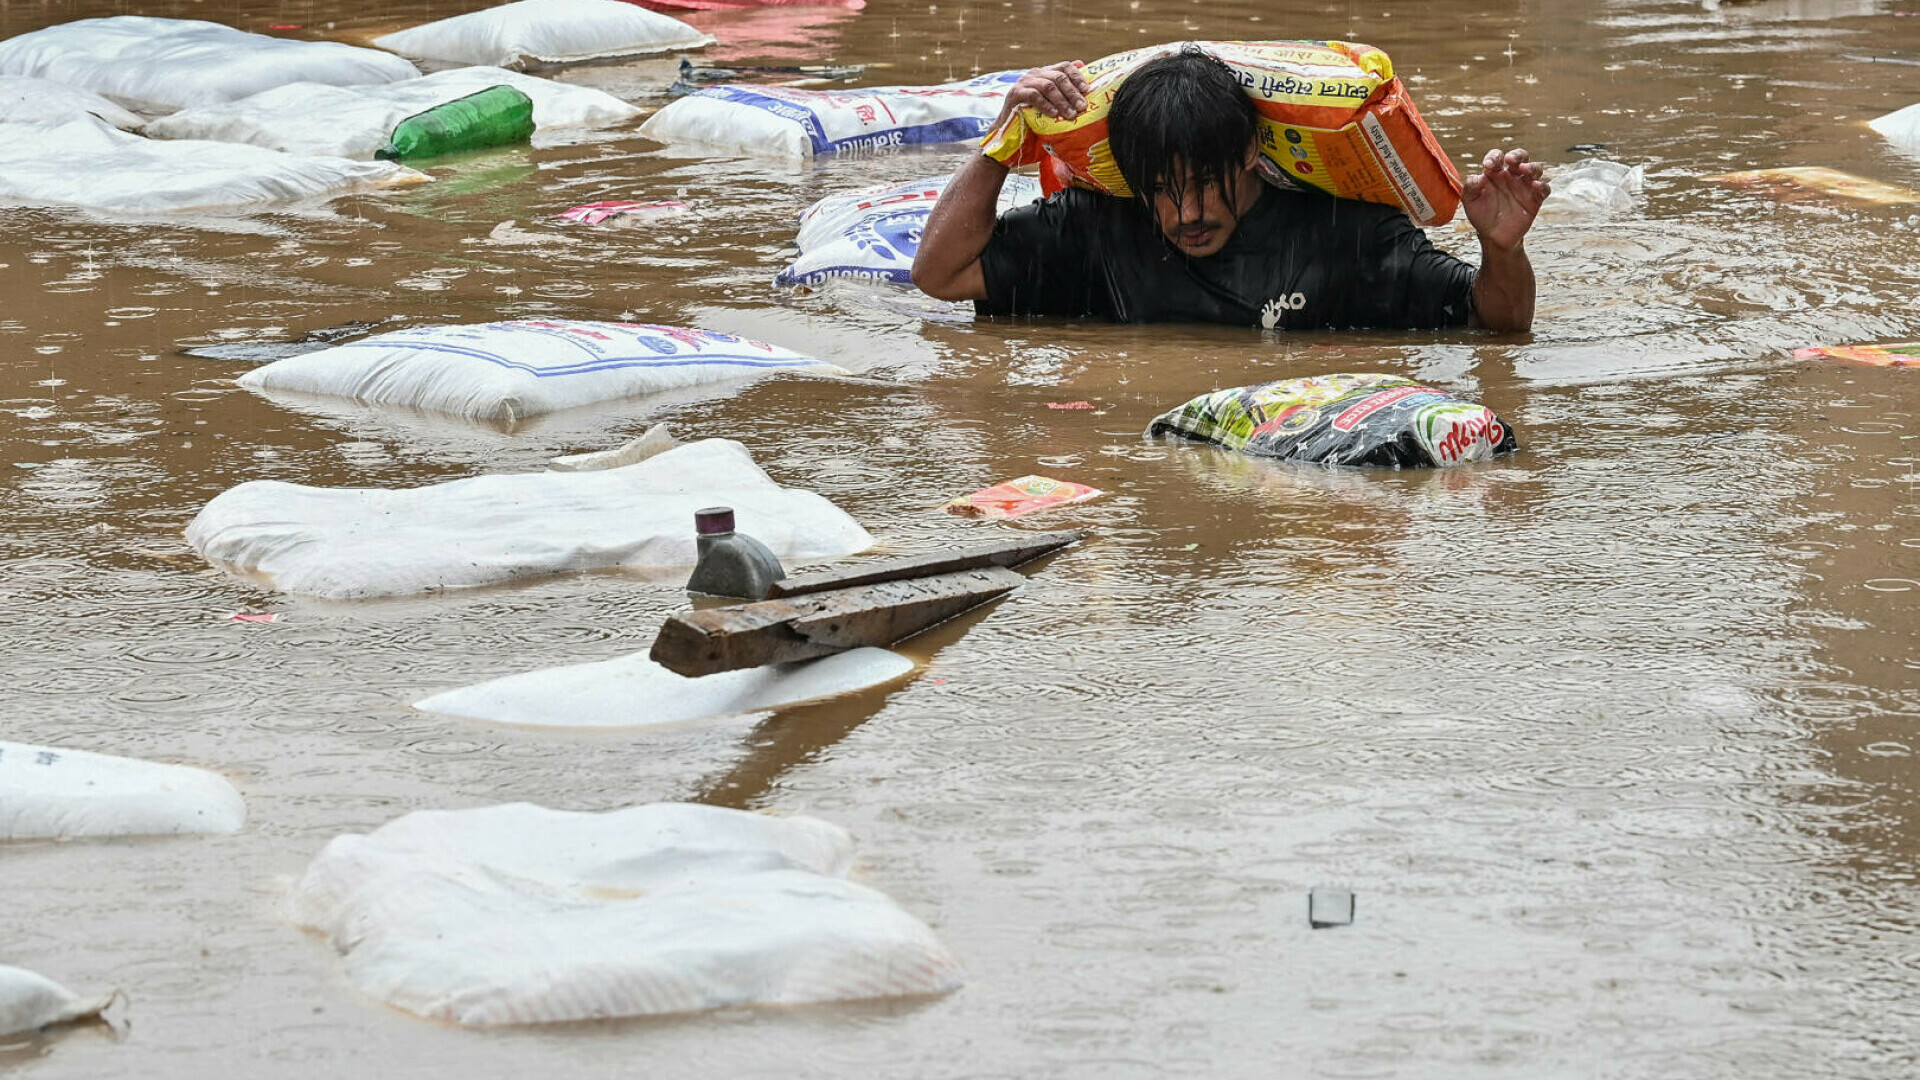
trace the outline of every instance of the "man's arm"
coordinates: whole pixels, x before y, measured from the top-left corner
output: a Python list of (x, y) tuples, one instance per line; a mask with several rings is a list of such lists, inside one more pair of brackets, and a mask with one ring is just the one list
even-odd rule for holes
[(1543, 167), (1530, 161), (1525, 149), (1503, 152), (1495, 148), (1484, 159), (1481, 173), (1465, 181), (1462, 205), (1481, 242), (1481, 264), (1475, 277), (1473, 326), (1500, 331), (1525, 331), (1531, 328), (1535, 306), (1535, 278), (1523, 241), (1551, 187), (1541, 179)]
[[(980, 259), (994, 228), (997, 202), (1009, 169), (980, 153), (976, 153), (952, 180), (929, 215), (912, 268), (912, 281), (923, 293), (942, 300), (983, 300), (988, 297)], [(1023, 76), (1008, 93), (996, 125), (1003, 122), (1019, 107), (1032, 106), (1053, 117), (1071, 119), (1085, 110), (1088, 85), (1077, 62), (1065, 62), (1034, 69)]]

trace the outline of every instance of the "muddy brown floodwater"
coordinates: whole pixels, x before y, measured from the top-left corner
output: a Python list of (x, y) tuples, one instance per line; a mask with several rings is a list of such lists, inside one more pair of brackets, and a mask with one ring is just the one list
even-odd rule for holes
[[(334, 202), (331, 213), (128, 224), (53, 209), (0, 209), (0, 617), (6, 738), (213, 766), (248, 796), (247, 828), (226, 838), (9, 845), (0, 856), (0, 957), (80, 988), (125, 987), (124, 1022), (0, 1045), (0, 1070), (30, 1077), (530, 1076), (1911, 1077), (1920, 1067), (1920, 799), (1913, 758), (1920, 741), (1920, 372), (1793, 362), (1799, 344), (1920, 338), (1920, 208), (1778, 203), (1705, 180), (1726, 169), (1817, 164), (1920, 187), (1920, 160), (1894, 152), (1861, 122), (1920, 98), (1920, 11), (1911, 0), (1266, 2), (873, 0), (866, 10), (708, 16), (722, 60), (867, 64), (867, 83), (934, 81), (1185, 37), (1340, 36), (1387, 48), (1449, 151), (1463, 162), (1509, 142), (1558, 164), (1585, 143), (1650, 172), (1640, 208), (1610, 220), (1543, 219), (1529, 243), (1543, 282), (1535, 335), (1267, 334), (1229, 328), (973, 323), (961, 310), (844, 287), (796, 297), (772, 288), (802, 208), (825, 193), (946, 171), (961, 147), (786, 166), (668, 155), (628, 129), (441, 169), (435, 186)], [(1108, 497), (1034, 522), (1096, 533), (999, 608), (913, 644), (925, 667), (906, 683), (834, 703), (660, 733), (527, 731), (424, 715), (410, 701), (482, 678), (639, 650), (683, 597), (674, 585), (603, 574), (382, 603), (290, 602), (204, 567), (180, 529), (211, 496), (245, 479), (388, 486), (537, 466), (553, 453), (614, 445), (649, 421), (745, 442), (781, 482), (822, 491), (899, 549), (971, 529), (931, 510), (945, 497), (1034, 470), (1099, 485)], [(329, 838), (413, 811), (523, 800), (582, 810), (676, 798), (807, 813), (845, 825), (862, 845), (861, 875), (932, 925), (969, 970), (969, 986), (942, 999), (478, 1032), (427, 1023), (356, 994), (330, 950), (280, 917), (285, 885)], [(182, 343), (285, 335), (355, 320), (470, 321), (540, 314), (698, 324), (817, 352), (865, 380), (771, 380), (609, 422), (569, 418), (510, 434), (397, 425), (360, 413), (292, 412), (233, 387), (237, 366), (178, 355)], [(1299, 470), (1140, 438), (1148, 417), (1205, 389), (1339, 369), (1403, 373), (1483, 400), (1519, 426), (1523, 454), (1441, 474)], [(102, 13), (174, 14), (353, 40), (461, 10), (455, 3), (127, 3), (0, 5), (0, 34)], [(694, 216), (529, 249), (485, 243), (493, 226), (600, 198), (684, 198)], [(654, 60), (564, 73), (658, 107), (673, 64)], [(1305, 894), (1319, 883), (1357, 891), (1353, 927), (1309, 931)], [(232, 624), (228, 611), (280, 608), (279, 624)]]

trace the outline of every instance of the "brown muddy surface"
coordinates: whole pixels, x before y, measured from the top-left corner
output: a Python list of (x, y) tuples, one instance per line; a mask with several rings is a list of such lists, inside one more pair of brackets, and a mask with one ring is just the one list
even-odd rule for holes
[[(1544, 219), (1529, 242), (1543, 283), (1535, 335), (1268, 335), (1228, 328), (973, 324), (962, 310), (844, 287), (796, 297), (772, 289), (801, 209), (825, 193), (947, 171), (964, 148), (784, 166), (668, 155), (628, 130), (439, 167), (441, 184), (247, 220), (126, 223), (55, 209), (0, 209), (0, 618), (6, 738), (215, 767), (247, 794), (249, 825), (227, 838), (14, 845), (0, 853), (0, 960), (130, 995), (121, 1022), (0, 1045), (0, 1069), (31, 1077), (528, 1076), (1910, 1077), (1920, 1066), (1920, 917), (1916, 917), (1920, 372), (1793, 362), (1799, 344), (1920, 338), (1919, 206), (1781, 205), (1704, 179), (1727, 169), (1819, 164), (1920, 188), (1920, 160), (1899, 156), (1861, 123), (1920, 97), (1920, 13), (1911, 0), (1290, 3), (873, 1), (866, 10), (709, 16), (721, 59), (868, 63), (867, 83), (934, 81), (1184, 37), (1341, 36), (1387, 48), (1446, 146), (1462, 161), (1515, 142), (1558, 164), (1589, 143), (1650, 173), (1640, 208), (1613, 220)], [(538, 466), (552, 453), (612, 446), (658, 419), (685, 436), (741, 439), (782, 483), (820, 490), (897, 548), (1000, 531), (932, 511), (947, 496), (1034, 470), (1106, 488), (1103, 500), (1032, 521), (1096, 533), (997, 609), (914, 644), (925, 669), (893, 687), (829, 704), (654, 733), (525, 731), (420, 714), (409, 702), (481, 678), (640, 650), (683, 596), (674, 585), (603, 574), (383, 603), (290, 601), (204, 567), (180, 529), (210, 497), (245, 479), (388, 486)], [(427, 1023), (357, 995), (329, 949), (279, 916), (286, 883), (329, 838), (417, 810), (528, 800), (576, 810), (688, 798), (826, 817), (856, 835), (864, 877), (932, 925), (969, 970), (970, 985), (944, 999), (480, 1032)], [(569, 416), (510, 435), (280, 407), (232, 386), (241, 366), (179, 356), (183, 343), (284, 336), (354, 320), (471, 321), (539, 314), (701, 325), (820, 353), (864, 381), (780, 379), (610, 418)], [(1399, 372), (1482, 399), (1519, 427), (1523, 454), (1439, 475), (1293, 469), (1139, 438), (1148, 417), (1205, 389), (1339, 369)], [(107, 12), (180, 15), (352, 40), (460, 10), (456, 4), (208, 3), (6, 4), (0, 34)], [(493, 227), (603, 198), (684, 198), (695, 216), (525, 248), (484, 243)], [(571, 70), (566, 75), (661, 105), (671, 62)], [(1306, 890), (1330, 882), (1357, 890), (1354, 927), (1309, 931)], [(271, 626), (228, 622), (238, 609), (282, 611)]]

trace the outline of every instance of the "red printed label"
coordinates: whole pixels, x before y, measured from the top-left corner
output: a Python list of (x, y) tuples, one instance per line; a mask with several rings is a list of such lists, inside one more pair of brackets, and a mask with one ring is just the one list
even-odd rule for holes
[(1340, 414), (1333, 422), (1332, 426), (1341, 431), (1350, 431), (1361, 421), (1378, 410), (1415, 395), (1437, 393), (1432, 388), (1421, 386), (1408, 386), (1370, 396)]

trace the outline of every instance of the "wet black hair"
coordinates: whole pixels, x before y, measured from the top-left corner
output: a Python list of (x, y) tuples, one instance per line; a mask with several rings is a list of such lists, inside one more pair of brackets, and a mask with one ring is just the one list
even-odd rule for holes
[(1246, 155), (1257, 133), (1257, 114), (1237, 75), (1227, 64), (1191, 43), (1174, 54), (1150, 61), (1128, 75), (1116, 94), (1108, 115), (1109, 147), (1115, 163), (1130, 189), (1149, 207), (1162, 191), (1178, 202), (1185, 194), (1178, 165), (1185, 167), (1194, 183), (1230, 191), (1229, 181), (1245, 168)]

